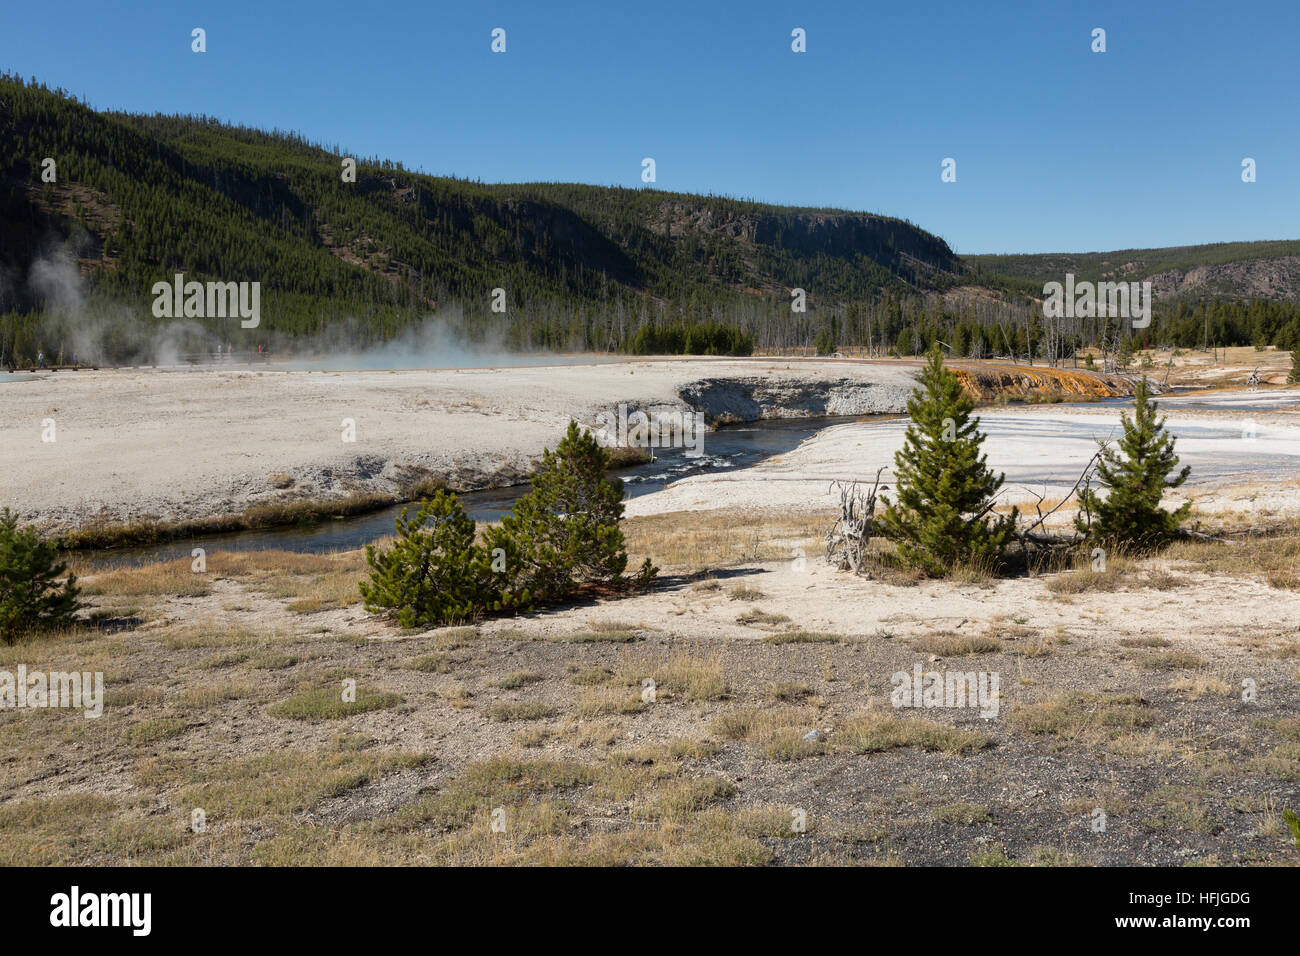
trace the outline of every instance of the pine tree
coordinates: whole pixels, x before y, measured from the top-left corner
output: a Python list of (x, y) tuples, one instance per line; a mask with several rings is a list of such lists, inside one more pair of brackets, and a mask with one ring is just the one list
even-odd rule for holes
[(834, 335), (829, 327), (823, 326), (818, 332), (815, 338), (815, 351), (818, 356), (828, 356), (834, 354), (836, 347)]
[(0, 642), (10, 644), (25, 634), (42, 629), (72, 625), (80, 605), (75, 575), (68, 573), (65, 581), (60, 579), (67, 571), (66, 564), (59, 559), (57, 545), (41, 540), (34, 530), (18, 527), (18, 517), (6, 508), (0, 512)]
[(541, 464), (531, 477), (531, 490), (518, 499), (511, 514), (503, 517), (500, 525), (484, 534), (487, 549), (503, 551), (506, 570), (498, 580), (503, 606), (527, 607), (569, 598), (580, 585), (590, 583), (612, 584), (620, 578), (628, 563), (619, 521), (623, 513), (623, 481), (604, 477), (610, 465), (610, 455), (593, 436), (571, 421), (566, 434), (553, 453), (546, 449)]
[(1011, 538), (1018, 511), (1001, 518), (988, 518), (1005, 476), (992, 474), (979, 450), (985, 437), (978, 429), (979, 419), (970, 417), (975, 403), (966, 395), (957, 376), (943, 366), (942, 352), (935, 346), (907, 407), (910, 420), (903, 447), (895, 455), (897, 501), (884, 500), (887, 506), (880, 523), (882, 535), (896, 543), (899, 560), (934, 576), (944, 576), (961, 563), (999, 564)]
[(381, 552), (369, 544), (365, 552), (371, 570), (369, 583), (361, 582), (359, 588), (368, 612), (388, 611), (404, 627), (430, 627), (470, 620), (479, 615), (490, 602), (491, 567), (486, 550), (475, 544), (476, 524), (465, 513), (454, 494), (438, 490), (432, 499), (423, 501), (415, 517), (409, 519), (406, 507), (395, 519), (396, 538), (391, 548)]
[(1119, 453), (1108, 446), (1103, 452), (1096, 471), (1100, 482), (1109, 491), (1105, 499), (1089, 487), (1079, 494), (1080, 512), (1076, 519), (1076, 528), (1091, 541), (1148, 548), (1158, 546), (1175, 536), (1191, 508), (1190, 501), (1171, 513), (1159, 505), (1165, 491), (1182, 485), (1191, 471), (1188, 465), (1170, 479), (1180, 459), (1174, 452), (1175, 437), (1165, 430), (1165, 418), (1156, 419), (1157, 404), (1150, 400), (1147, 380), (1144, 375), (1136, 388), (1134, 417), (1122, 414), (1123, 437), (1118, 442)]

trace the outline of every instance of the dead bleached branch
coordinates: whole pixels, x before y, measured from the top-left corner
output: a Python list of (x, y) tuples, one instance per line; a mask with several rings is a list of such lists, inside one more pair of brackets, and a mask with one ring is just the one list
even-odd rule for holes
[(880, 479), (886, 467), (881, 465), (869, 490), (862, 490), (858, 481), (833, 481), (830, 487), (840, 491), (841, 513), (826, 534), (826, 554), (828, 563), (839, 569), (861, 573), (866, 565), (866, 552), (870, 539), (875, 533), (875, 514), (878, 494), (881, 488)]

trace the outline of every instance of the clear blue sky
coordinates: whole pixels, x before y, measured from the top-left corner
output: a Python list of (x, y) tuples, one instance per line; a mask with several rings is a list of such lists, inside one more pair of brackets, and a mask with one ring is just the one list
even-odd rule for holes
[[(959, 253), (1077, 251), (1300, 236), (1300, 2), (1219, 0), (983, 2), (740, 2), (442, 3), (431, 0), (193, 3), (65, 0), (55, 6), (11, 0), (0, 15), (0, 66), (82, 96), (97, 108), (202, 114), (259, 127), (289, 129), (362, 155), (381, 155), (429, 172), (498, 181), (554, 180), (639, 186), (642, 157), (656, 159), (659, 189), (727, 194), (778, 203), (845, 207), (902, 216), (944, 237)], [(190, 30), (207, 30), (208, 53), (191, 53)], [(492, 28), (507, 30), (507, 53), (490, 52)], [(1107, 53), (1090, 52), (1092, 28), (1107, 30)], [(807, 30), (807, 53), (791, 53), (791, 29)], [(957, 160), (957, 183), (939, 181), (944, 157)], [(1258, 182), (1241, 182), (1241, 160), (1256, 159)]]

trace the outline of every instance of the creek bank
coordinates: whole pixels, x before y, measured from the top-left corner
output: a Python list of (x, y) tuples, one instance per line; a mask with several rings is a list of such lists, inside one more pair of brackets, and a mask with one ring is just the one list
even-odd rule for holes
[[(0, 474), (0, 500), (43, 531), (58, 536), (95, 528), (87, 539), (105, 540), (113, 526), (135, 526), (147, 538), (169, 525), (226, 521), (256, 510), (258, 527), (279, 511), (292, 523), (317, 511), (327, 515), (372, 499), (403, 500), (422, 488), (445, 487), (462, 492), (507, 487), (525, 482), (543, 448), (554, 447), (571, 417), (589, 425), (620, 407), (679, 418), (698, 409), (708, 425), (842, 415), (901, 413), (915, 384), (915, 367), (906, 363), (836, 360), (684, 358), (476, 369), (323, 371), (285, 368), (104, 369), (13, 383), (3, 391), (6, 415), (0, 417), (0, 447), (6, 448), (6, 466)], [(57, 441), (43, 442), (44, 420), (57, 423)]]

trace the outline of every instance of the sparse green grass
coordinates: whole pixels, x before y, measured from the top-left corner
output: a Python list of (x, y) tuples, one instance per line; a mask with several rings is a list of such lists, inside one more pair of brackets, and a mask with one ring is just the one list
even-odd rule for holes
[(1167, 786), (1158, 788), (1145, 796), (1144, 803), (1153, 809), (1152, 815), (1142, 820), (1142, 825), (1151, 830), (1170, 828), (1206, 835), (1211, 835), (1221, 831), (1223, 827), (1214, 821), (1209, 813), (1204, 794), (1184, 786)]
[(593, 667), (577, 671), (570, 678), (571, 683), (581, 686), (593, 686), (608, 682), (613, 675), (612, 671), (605, 667)]
[(1288, 741), (1272, 749), (1268, 754), (1249, 759), (1245, 765), (1247, 770), (1264, 774), (1289, 782), (1300, 782), (1300, 743)]
[(1162, 648), (1171, 646), (1171, 642), (1162, 637), (1156, 636), (1138, 636), (1140, 637), (1123, 638), (1118, 641), (1120, 646), (1131, 648)]
[(188, 650), (197, 649), (251, 647), (261, 644), (267, 635), (260, 635), (229, 625), (213, 623), (194, 625), (176, 632), (163, 634), (157, 639), (165, 650)]
[(959, 802), (933, 807), (932, 815), (936, 821), (943, 823), (967, 826), (991, 822), (992, 818), (987, 807), (965, 802)]
[(691, 700), (706, 701), (723, 699), (728, 695), (730, 687), (723, 673), (721, 655), (714, 655), (708, 658), (698, 658), (685, 654), (675, 654), (668, 656), (646, 656), (639, 659), (627, 659), (619, 668), (616, 679), (625, 685), (641, 687), (647, 679), (655, 681), (656, 695), (680, 696)]
[(172, 699), (176, 706), (186, 709), (194, 709), (199, 710), (214, 706), (225, 701), (252, 697), (257, 693), (251, 686), (226, 683), (213, 685), (192, 685), (184, 689)]
[(375, 710), (392, 708), (401, 702), (401, 697), (396, 694), (357, 687), (355, 701), (343, 701), (342, 688), (313, 688), (305, 690), (268, 708), (267, 712), (270, 716), (311, 722), (344, 718)]
[(860, 754), (890, 750), (895, 748), (916, 747), (928, 751), (939, 751), (955, 754), (964, 754), (992, 746), (992, 740), (984, 734), (958, 728), (916, 717), (900, 718), (892, 715), (869, 710), (850, 717), (836, 731), (831, 740), (834, 749)]
[(1196, 699), (1206, 696), (1233, 696), (1236, 690), (1231, 683), (1218, 675), (1207, 673), (1202, 673), (1174, 679), (1164, 688), (1170, 692), (1185, 694)]
[(436, 653), (421, 656), (410, 661), (407, 666), (411, 669), (425, 673), (449, 673), (452, 669), (452, 662), (448, 654)]
[(503, 701), (490, 705), (486, 712), (491, 719), (499, 722), (537, 720), (554, 716), (556, 712), (551, 706), (535, 701)]
[(823, 739), (808, 739), (807, 732), (798, 727), (778, 727), (765, 734), (761, 744), (764, 755), (769, 759), (781, 762), (798, 760), (824, 753), (827, 745)]
[(727, 799), (736, 793), (735, 785), (721, 778), (707, 776), (707, 778), (676, 781), (654, 793), (652, 799), (639, 809), (636, 815), (644, 819), (662, 821), (683, 822), (691, 815), (716, 802)]
[(1193, 669), (1203, 666), (1205, 662), (1198, 656), (1189, 652), (1177, 650), (1166, 653), (1148, 655), (1138, 659), (1136, 663), (1143, 668), (1155, 670)]
[(589, 630), (577, 632), (559, 637), (558, 641), (577, 644), (600, 643), (631, 643), (642, 640), (641, 628), (630, 625), (611, 623), (596, 626)]
[(1055, 847), (1041, 846), (1035, 846), (1030, 849), (1026, 865), (1036, 867), (1050, 867), (1081, 866), (1088, 864), (1080, 857)]
[(185, 838), (184, 831), (171, 819), (150, 817), (145, 810), (114, 798), (90, 794), (70, 793), (52, 797), (12, 801), (0, 806), (0, 866), (62, 865), (81, 866), (89, 859), (107, 859), (122, 863), (166, 859)]
[(162, 717), (145, 720), (128, 728), (125, 734), (126, 739), (132, 743), (139, 744), (149, 744), (176, 737), (184, 733), (187, 728), (188, 724), (185, 718), (175, 717)]
[[(865, 693), (878, 698), (880, 659), (913, 651), (953, 657), (1067, 643), (1049, 610), (994, 616), (982, 636), (942, 632), (895, 644), (775, 626), (762, 638), (771, 643), (826, 643), (819, 649), (774, 649), (752, 640), (703, 641), (684, 620), (659, 634), (649, 624), (515, 620), (513, 634), (492, 631), (503, 623), (402, 634), (400, 641), (346, 646), (309, 620), (275, 634), (180, 615), (164, 601), (146, 602), (155, 625), (127, 634), (78, 633), (13, 651), (30, 665), (65, 653), (111, 667), (106, 708), (120, 708), (121, 722), (49, 719), (27, 736), (0, 712), (0, 749), (15, 780), (30, 780), (49, 753), (115, 748), (136, 780), (96, 808), (13, 797), (0, 804), (0, 862), (381, 865), (615, 865), (924, 862), (910, 838), (890, 839), (917, 826), (954, 838), (963, 826), (1015, 828), (1014, 860), (998, 844), (981, 844), (969, 859), (973, 865), (1074, 865), (1076, 846), (1026, 846), (1064, 841), (1056, 825), (1080, 826), (1047, 812), (1048, 827), (1030, 838), (1040, 819), (1015, 803), (985, 805), (1004, 769), (996, 754), (956, 759), (992, 745), (982, 721), (951, 726), (890, 708), (845, 717)], [(1131, 693), (1061, 694), (1008, 708), (992, 726), (1017, 754), (1057, 753), (1062, 768), (1097, 759), (1113, 762), (1099, 778), (1118, 780), (1130, 804), (1120, 842), (1145, 828), (1214, 837), (1221, 817), (1239, 838), (1244, 825), (1222, 799), (1222, 778), (1263, 787), (1270, 802), (1244, 824), (1260, 837), (1253, 850), (1219, 846), (1225, 861), (1278, 860), (1286, 833), (1280, 815), (1288, 783), (1300, 782), (1300, 721), (1275, 708), (1249, 737), (1239, 730), (1259, 710), (1229, 707), (1240, 678), (1185, 659), (1167, 675), (1119, 667), (1091, 687), (1145, 687), (1172, 721), (1163, 728), (1161, 711)], [(462, 768), (458, 761), (420, 772), (428, 756), (383, 753), (398, 725), (436, 740), (468, 720), (473, 734), (514, 755)], [(806, 783), (850, 773), (874, 784), (853, 819), (822, 818), (813, 842), (792, 831), (789, 805), (804, 806)], [(337, 678), (385, 679), (414, 699), (397, 713), (294, 731), (261, 715), (320, 721), (344, 716)], [(276, 572), (251, 565), (216, 573), (289, 603), (326, 567)], [(1132, 760), (1182, 788), (1186, 777), (1218, 789), (1179, 805), (1170, 797), (1139, 804), (1149, 784), (1136, 785), (1120, 769)], [(1118, 641), (1131, 665), (1181, 654), (1166, 638), (1139, 636)], [(1020, 664), (1021, 687), (1055, 685), (1071, 654)], [(233, 759), (222, 743), (230, 717), (245, 725), (250, 716), (261, 725), (240, 736), (267, 756)], [(1244, 637), (1249, 655), (1271, 659), (1288, 636), (1271, 624)], [(1109, 668), (1116, 645), (1095, 644), (1088, 608), (1075, 632), (1089, 637), (1079, 654)], [(211, 833), (199, 841), (186, 829), (191, 806), (208, 811)], [(1078, 813), (1115, 805), (1085, 786)], [(506, 808), (507, 832), (490, 832), (491, 811)], [(216, 606), (253, 608), (253, 601), (223, 593)], [(654, 679), (659, 704), (641, 700), (641, 681)], [(522, 689), (549, 702), (493, 700)], [(907, 784), (928, 767), (945, 785)], [(734, 600), (761, 601), (763, 593), (741, 584)], [(1125, 587), (1154, 586), (1135, 565)], [(553, 754), (582, 755), (582, 762), (525, 759)], [(575, 640), (559, 636), (557, 624), (581, 629)], [(730, 619), (719, 592), (710, 613)], [(285, 731), (298, 751), (274, 742)], [(1296, 666), (1267, 664), (1290, 678)], [(1109, 753), (1067, 746), (1105, 744)]]
[(804, 740), (807, 733), (818, 726), (819, 714), (816, 708), (803, 706), (763, 706), (731, 709), (723, 712), (710, 725), (711, 732), (725, 740), (743, 741), (759, 747), (769, 759), (785, 761), (810, 757), (825, 751), (824, 739)]
[(1116, 591), (1125, 583), (1118, 569), (1112, 568), (1105, 571), (1093, 571), (1089, 567), (1077, 570), (1059, 573), (1044, 579), (1044, 587), (1052, 593), (1070, 595), (1087, 593)]
[(764, 694), (779, 702), (792, 703), (800, 701), (813, 695), (813, 689), (805, 683), (786, 681), (769, 684), (764, 690)]
[(528, 671), (519, 671), (505, 676), (496, 681), (495, 686), (507, 690), (516, 689), (540, 682), (544, 679), (543, 675)]
[(326, 798), (340, 795), (389, 771), (422, 766), (430, 760), (428, 755), (403, 752), (346, 751), (331, 754), (293, 750), (278, 750), (265, 754), (222, 761), (195, 760), (192, 755), (178, 755), (146, 761), (137, 773), (139, 784), (157, 789), (179, 788), (179, 806), (203, 808), (210, 819), (247, 819), (303, 812)]
[(977, 867), (1007, 867), (1017, 865), (1008, 855), (1004, 847), (996, 844), (990, 844), (975, 849), (972, 853), (970, 859), (971, 865)]
[(970, 656), (1001, 651), (1005, 645), (998, 639), (986, 636), (966, 635), (958, 635), (948, 631), (919, 637), (911, 642), (912, 649), (921, 653), (935, 655), (939, 657), (949, 657)]
[(198, 666), (208, 669), (219, 669), (238, 666), (248, 661), (251, 656), (249, 652), (240, 651), (213, 655), (201, 659)]
[(628, 715), (640, 712), (645, 706), (640, 696), (611, 688), (589, 688), (583, 692), (574, 712), (581, 718), (588, 719), (601, 716), (616, 715)]
[(737, 616), (736, 623), (744, 625), (776, 625), (790, 622), (790, 618), (783, 614), (776, 614), (767, 612), (755, 607)]
[(307, 658), (302, 655), (275, 650), (267, 650), (251, 654), (247, 659), (247, 663), (254, 668), (270, 670), (277, 670), (289, 668), (301, 662)]
[(1020, 706), (1011, 713), (1008, 721), (1015, 727), (1029, 734), (1048, 734), (1069, 739), (1078, 739), (1089, 736), (1114, 738), (1124, 733), (1148, 727), (1156, 722), (1157, 717), (1149, 703), (1138, 695), (1126, 694), (1098, 694), (1082, 692), (1066, 692), (1042, 701)]
[(840, 643), (843, 639), (841, 635), (821, 632), (810, 632), (798, 630), (770, 635), (762, 639), (765, 643), (774, 644), (805, 643)]

